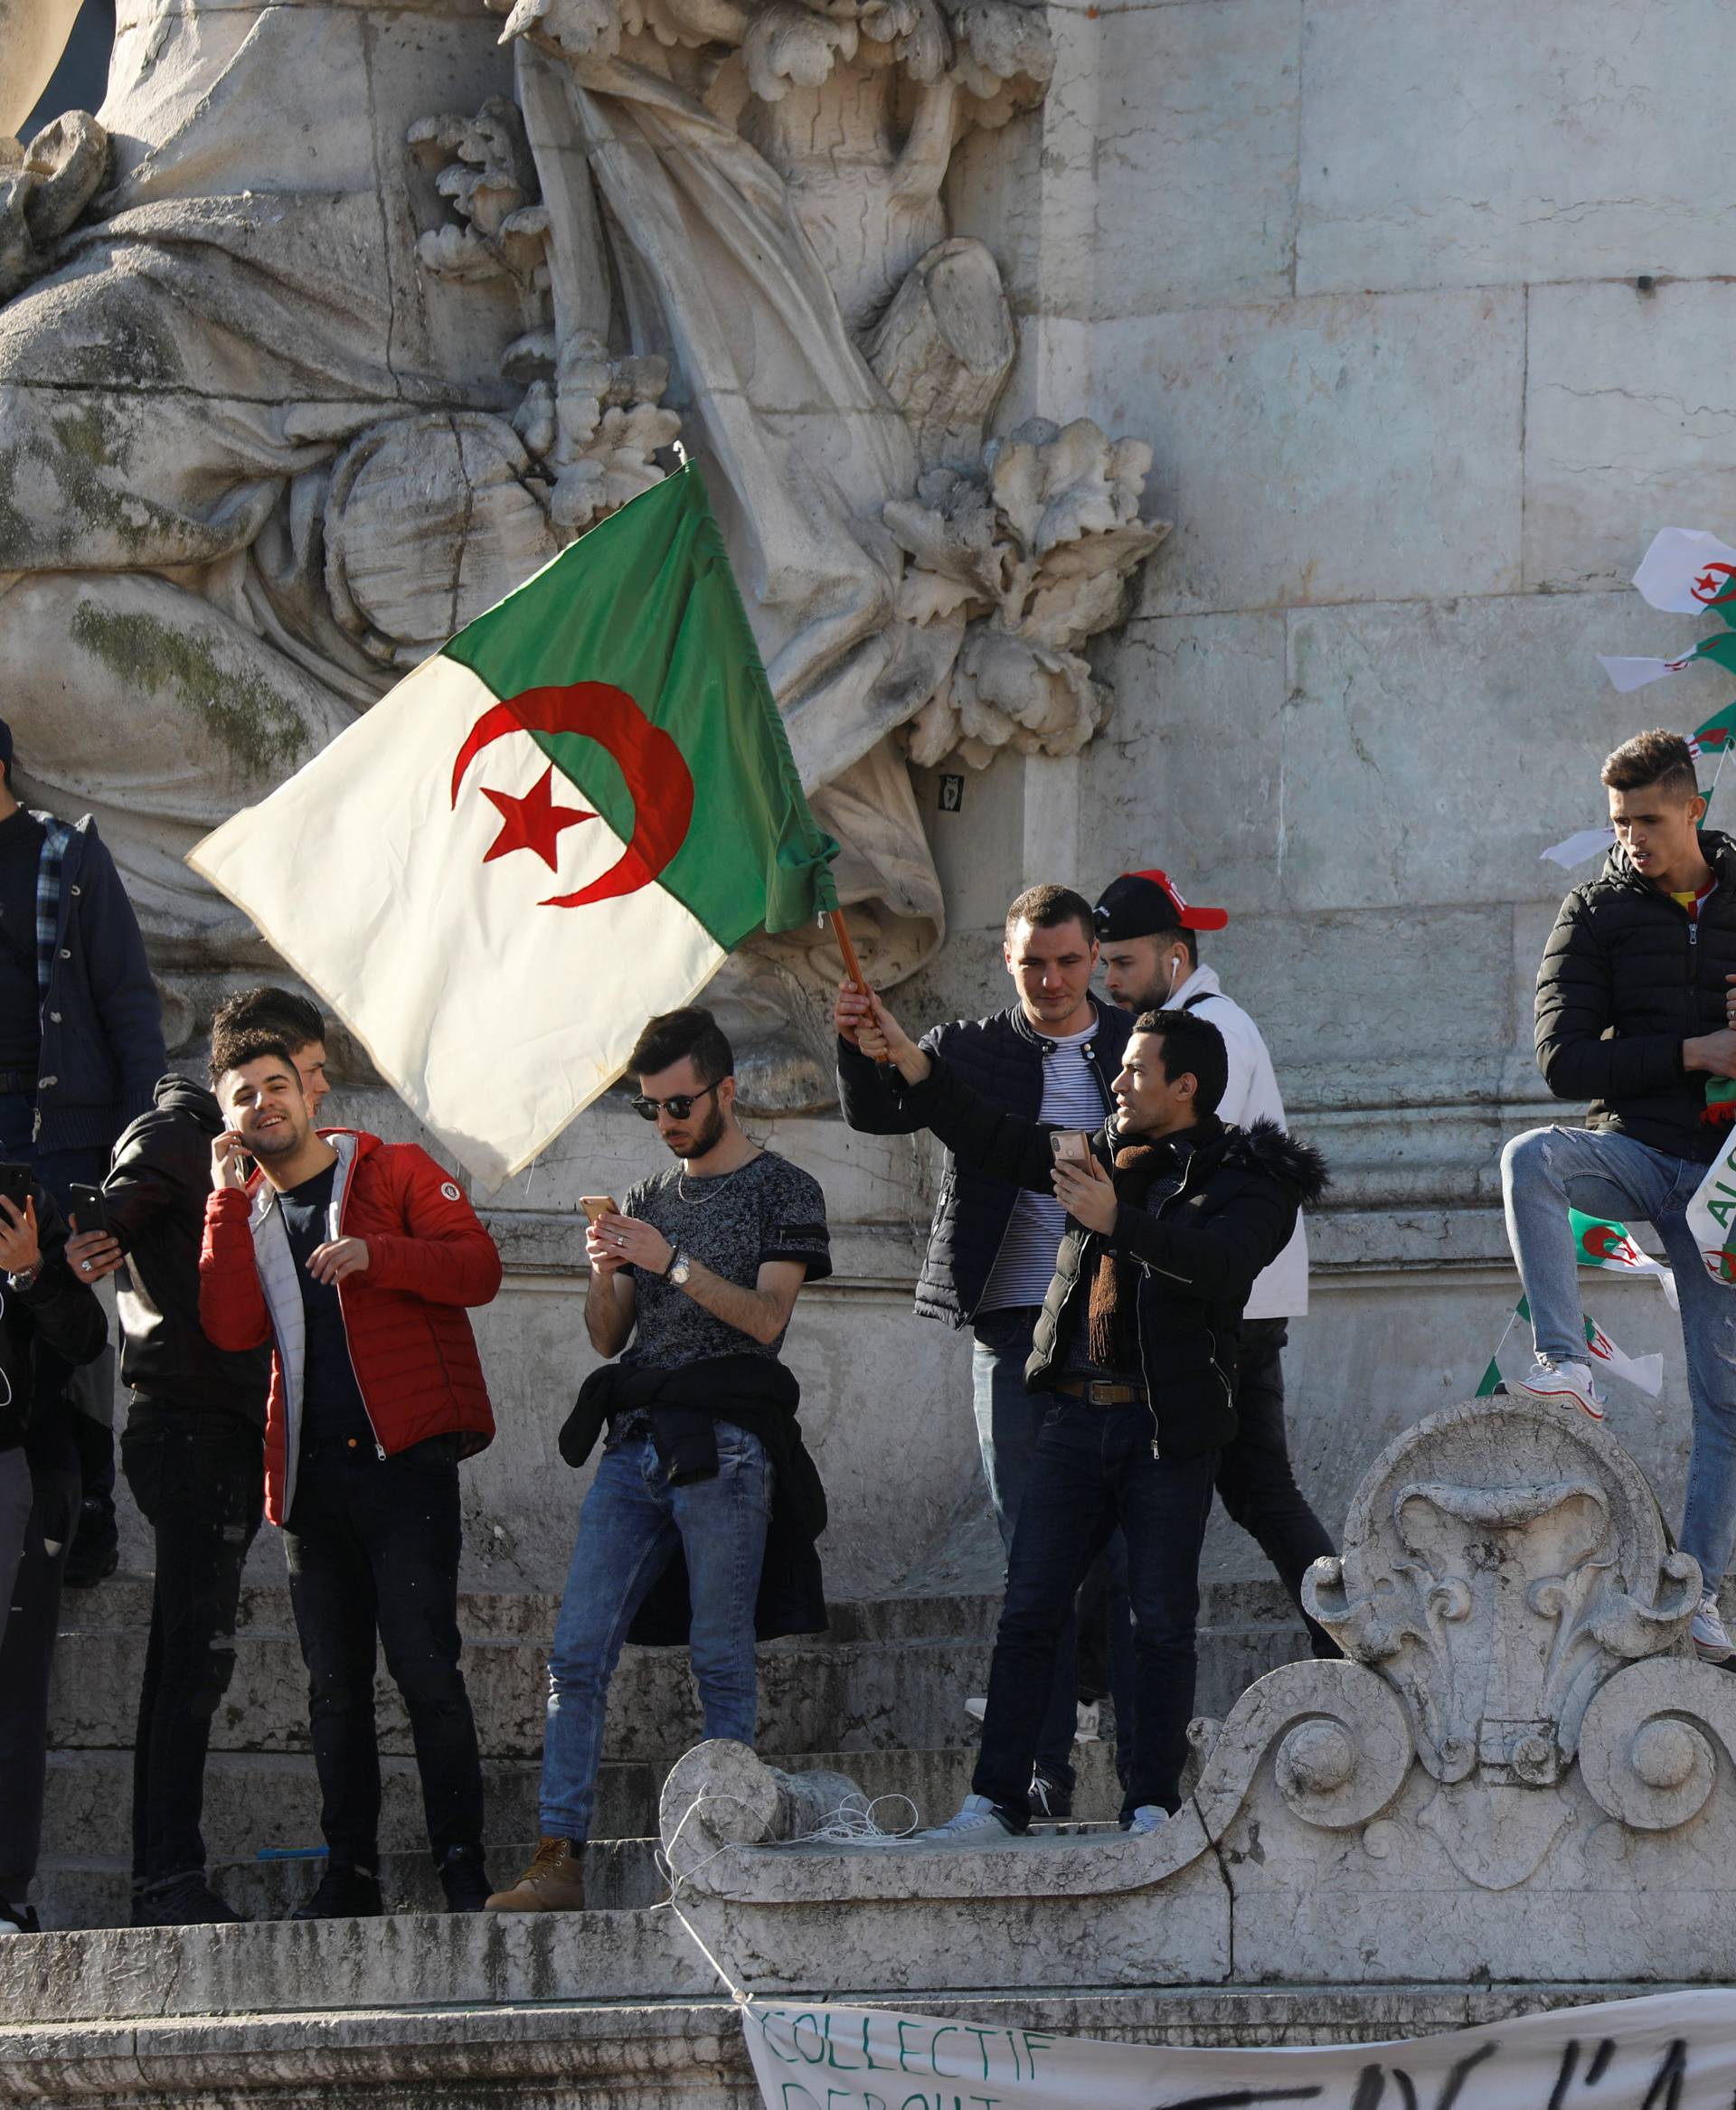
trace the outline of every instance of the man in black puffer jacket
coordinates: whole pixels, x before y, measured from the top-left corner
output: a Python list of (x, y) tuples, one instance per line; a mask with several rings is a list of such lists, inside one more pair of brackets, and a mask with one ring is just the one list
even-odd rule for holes
[(1696, 1651), (1711, 1662), (1732, 1656), (1715, 1597), (1736, 1541), (1736, 1292), (1709, 1278), (1685, 1212), (1726, 1135), (1718, 1107), (1708, 1104), (1707, 1080), (1736, 1077), (1731, 984), (1736, 976), (1736, 843), (1699, 828), (1707, 803), (1698, 793), (1692, 754), (1681, 735), (1655, 730), (1618, 747), (1601, 770), (1617, 840), (1598, 879), (1567, 896), (1547, 944), (1536, 990), (1536, 1059), (1553, 1094), (1591, 1103), (1589, 1126), (1538, 1128), (1508, 1143), (1501, 1157), (1508, 1232), (1531, 1311), (1537, 1364), (1510, 1389), (1573, 1402), (1597, 1420), (1604, 1406), (1591, 1377), (1568, 1210), (1655, 1227), (1674, 1268), (1685, 1340), (1693, 1413), (1693, 1452), (1679, 1544), (1700, 1563), (1705, 1594), (1692, 1625)]
[(1254, 1279), (1288, 1243), (1300, 1206), (1317, 1200), (1327, 1181), (1318, 1155), (1268, 1122), (1226, 1130), (1214, 1115), (1228, 1073), (1220, 1031), (1198, 1014), (1158, 1010), (1137, 1019), (1113, 1088), (1117, 1113), (1075, 1159), (1056, 1151), (1057, 1128), (997, 1111), (973, 1091), (951, 1065), (911, 1043), (877, 997), (844, 1008), (864, 1051), (895, 1066), (910, 1113), (966, 1161), (1030, 1190), (1054, 1192), (1068, 1223), (1034, 1334), (1024, 1382), (1047, 1408), (1013, 1542), (974, 1790), (957, 1817), (925, 1836), (932, 1845), (991, 1846), (1026, 1830), (1032, 1813), (1027, 1787), (1057, 1644), (1080, 1581), (1118, 1525), (1126, 1536), (1129, 1596), (1135, 1619), (1135, 1736), (1121, 1823), (1133, 1832), (1152, 1832), (1177, 1807), (1194, 1685), (1198, 1563), (1221, 1447), (1233, 1434), (1240, 1318)]
[[(1044, 1412), (1023, 1382), (1024, 1368), (1063, 1229), (1061, 1213), (1050, 1191), (1023, 1192), (1014, 1181), (948, 1157), (914, 1302), (918, 1314), (973, 1330), (973, 1404), (984, 1470), (1004, 1546), (1010, 1546)], [(1023, 1117), (1088, 1133), (1103, 1124), (1132, 1022), (1129, 1013), (1091, 997), (1089, 985), (1099, 951), (1091, 905), (1071, 890), (1046, 884), (1026, 890), (1009, 906), (1003, 957), (1018, 994), (1018, 1003), (988, 1019), (944, 1024), (923, 1037), (921, 1046), (943, 1058), (990, 1105)], [(898, 1091), (896, 1079), (861, 1054), (841, 1007), (837, 1073), (844, 1116), (853, 1128), (875, 1135), (910, 1134), (920, 1126)], [(1076, 1691), (1071, 1625), (1062, 1634), (1033, 1782), (1048, 1815), (1071, 1813)]]

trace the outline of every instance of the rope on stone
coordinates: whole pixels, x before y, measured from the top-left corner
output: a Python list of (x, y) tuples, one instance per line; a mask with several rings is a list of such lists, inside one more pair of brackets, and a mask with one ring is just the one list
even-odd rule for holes
[[(895, 1843), (916, 1830), (920, 1814), (912, 1799), (898, 1793), (868, 1799), (857, 1795), (840, 1804), (808, 1832), (786, 1840), (761, 1842), (771, 1847), (813, 1844), (866, 1846)], [(707, 1804), (731, 1804), (750, 1809), (744, 1798), (717, 1793), (697, 1795), (684, 1813), (665, 1844), (658, 1844), (654, 1856), (655, 1864), (669, 1887), (669, 1895), (652, 1909), (669, 1909), (727, 1990), (733, 2003), (745, 2010), (755, 1997), (737, 1985), (682, 1909), (678, 1897), (702, 1870), (737, 1842), (724, 1842), (683, 1873), (675, 1867), (675, 1851), (689, 1822)], [(874, 1813), (882, 1803), (901, 1803), (910, 1813), (909, 1822), (899, 1831), (887, 1831), (877, 1823)]]

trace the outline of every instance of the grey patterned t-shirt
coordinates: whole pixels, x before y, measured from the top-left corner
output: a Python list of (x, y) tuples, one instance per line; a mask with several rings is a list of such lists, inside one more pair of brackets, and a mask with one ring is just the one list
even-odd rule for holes
[[(831, 1274), (825, 1200), (818, 1182), (781, 1156), (764, 1151), (731, 1173), (700, 1179), (675, 1168), (633, 1186), (624, 1199), (624, 1213), (649, 1223), (705, 1268), (743, 1287), (754, 1287), (762, 1263), (788, 1259), (804, 1263), (809, 1283)], [(682, 1289), (629, 1265), (621, 1271), (635, 1281), (636, 1331), (621, 1363), (668, 1369), (715, 1355), (750, 1353), (777, 1359), (785, 1336), (762, 1343), (709, 1313)]]

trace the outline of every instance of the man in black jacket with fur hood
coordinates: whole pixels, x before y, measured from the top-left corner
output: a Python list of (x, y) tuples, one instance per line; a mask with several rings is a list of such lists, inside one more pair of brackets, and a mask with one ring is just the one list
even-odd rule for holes
[(851, 1008), (863, 1052), (894, 1066), (910, 1112), (962, 1159), (1033, 1191), (1053, 1191), (1068, 1220), (1026, 1366), (1027, 1388), (1052, 1395), (1014, 1539), (973, 1791), (956, 1817), (924, 1836), (930, 1845), (991, 1846), (1028, 1829), (1030, 1776), (1057, 1642), (1081, 1578), (1118, 1524), (1125, 1535), (1135, 1634), (1135, 1738), (1121, 1823), (1134, 1833), (1154, 1831), (1177, 1808), (1194, 1688), (1198, 1563), (1221, 1446), (1233, 1433), (1240, 1315), (1254, 1279), (1288, 1241), (1299, 1206), (1316, 1201), (1327, 1180), (1318, 1155), (1268, 1122), (1226, 1130), (1214, 1115), (1228, 1073), (1223, 1041), (1214, 1025), (1193, 1013), (1158, 1010), (1138, 1018), (1113, 1086), (1113, 1118), (1089, 1139), (998, 1111), (981, 1100), (946, 1061), (912, 1044), (878, 998), (858, 998)]

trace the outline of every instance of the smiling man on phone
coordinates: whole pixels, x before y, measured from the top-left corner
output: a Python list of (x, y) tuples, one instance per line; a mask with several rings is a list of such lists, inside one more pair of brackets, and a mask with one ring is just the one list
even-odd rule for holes
[(502, 1279), (498, 1251), (457, 1182), (416, 1144), (391, 1144), (360, 1130), (313, 1130), (304, 1083), (283, 1040), (247, 1031), (214, 1038), (211, 1070), (226, 1128), (213, 1139), (200, 1272), (200, 1315), (209, 1340), (230, 1353), (273, 1344), (265, 1437), (266, 1514), (284, 1529), (292, 1606), (309, 1679), (310, 1724), (329, 1859), (325, 1876), (295, 1918), (377, 1916), (383, 1908), (377, 1872), (381, 1786), (373, 1701), (376, 1634), (410, 1718), (431, 1850), (451, 1911), (480, 1911), (489, 1890), (482, 1858), (482, 1779), (475, 1725), (459, 1662), (457, 1595), (461, 1535), (458, 1463), (491, 1441), (495, 1422), (466, 1308), (489, 1304)]
[(1057, 1651), (1080, 1583), (1118, 1526), (1126, 1539), (1128, 1594), (1134, 1619), (1134, 1726), (1121, 1824), (1133, 1833), (1155, 1831), (1177, 1807), (1194, 1688), (1199, 1559), (1221, 1447), (1233, 1437), (1240, 1318), (1253, 1282), (1291, 1237), (1298, 1207), (1317, 1198), (1326, 1181), (1319, 1156), (1265, 1119), (1245, 1131), (1224, 1126), (1216, 1115), (1228, 1074), (1223, 1036), (1198, 1014), (1162, 1009), (1137, 1017), (1112, 1089), (1116, 1110), (1080, 1155), (1058, 1151), (1061, 1131), (995, 1109), (945, 1058), (910, 1041), (880, 998), (845, 993), (839, 1017), (866, 1057), (890, 1064), (908, 1114), (967, 1163), (1031, 1191), (1052, 1192), (1067, 1222), (1033, 1336), (1024, 1383), (1045, 1410), (1009, 1556), (1007, 1587), (991, 1666), (981, 1747), (971, 1792), (956, 1817), (921, 1837), (933, 1847), (990, 1847), (1025, 1832), (1033, 1812), (1030, 1784)]

